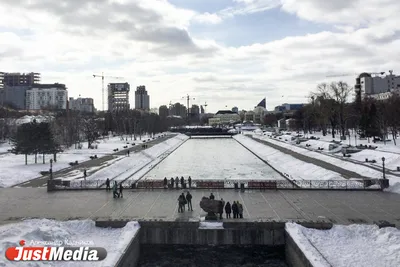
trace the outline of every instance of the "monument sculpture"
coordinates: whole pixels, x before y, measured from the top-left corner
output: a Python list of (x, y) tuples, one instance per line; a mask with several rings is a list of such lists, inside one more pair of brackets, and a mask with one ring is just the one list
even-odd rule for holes
[(204, 196), (201, 200), (200, 202), (200, 206), (207, 214), (205, 218), (207, 220), (217, 220), (218, 218), (217, 214), (219, 213), (219, 207), (221, 202), (222, 202), (222, 206), (226, 205), (224, 201), (211, 199)]

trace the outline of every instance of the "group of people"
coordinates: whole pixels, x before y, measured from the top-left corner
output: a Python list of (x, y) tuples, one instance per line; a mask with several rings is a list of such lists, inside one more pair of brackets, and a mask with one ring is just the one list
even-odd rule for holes
[(178, 212), (180, 213), (185, 211), (185, 207), (187, 203), (188, 206), (188, 211), (193, 211), (192, 204), (191, 199), (192, 201), (192, 196), (188, 190), (186, 197), (184, 193), (182, 193), (178, 198), (178, 206), (179, 204)]
[[(221, 200), (218, 208), (218, 212), (220, 216), (220, 219), (222, 219), (224, 210), (225, 210), (226, 216), (226, 218), (231, 218), (231, 213), (233, 213), (233, 218), (243, 218), (243, 205), (238, 201), (233, 201), (233, 203), (231, 206), (230, 202), (227, 202), (224, 207), (224, 201), (221, 197)], [(215, 199), (215, 197), (212, 192), (209, 198), (210, 199)]]
[[(170, 183), (171, 184), (168, 184), (168, 180), (166, 176), (164, 179), (164, 188), (174, 188), (174, 184), (175, 184), (175, 188), (179, 189), (179, 183), (181, 184), (181, 188), (186, 188), (186, 185), (185, 180), (183, 176), (179, 179), (178, 175), (175, 179), (172, 177), (171, 176)], [(188, 188), (192, 188), (191, 187), (192, 180), (190, 176), (188, 178)]]
[[(117, 181), (114, 181), (113, 186), (113, 198), (123, 198), (123, 186), (121, 182), (119, 185), (119, 187)], [(111, 191), (110, 182), (109, 178), (107, 178), (106, 183), (106, 191)]]

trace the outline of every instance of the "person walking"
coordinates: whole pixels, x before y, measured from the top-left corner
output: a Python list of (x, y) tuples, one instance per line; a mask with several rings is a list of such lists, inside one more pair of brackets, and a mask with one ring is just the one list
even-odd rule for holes
[(123, 198), (123, 188), (122, 181), (119, 186), (119, 197)]
[(170, 180), (171, 188), (174, 188), (174, 179), (173, 176)]
[(241, 203), (240, 204), (238, 200), (237, 202), (238, 208), (238, 212), (239, 218), (243, 218), (243, 207)]
[(188, 190), (186, 197), (187, 202), (188, 206), (188, 211), (193, 211), (192, 206), (192, 201), (191, 203), (192, 197), (192, 196)]
[(223, 219), (222, 214), (223, 214), (224, 206), (224, 202), (222, 198), (221, 199), (219, 202), (218, 207), (218, 212), (220, 215), (220, 219)]
[(117, 191), (118, 190), (117, 183), (118, 182), (114, 181), (113, 188), (113, 197), (115, 198), (119, 197), (119, 195)]
[(86, 169), (84, 169), (84, 179), (86, 182), (87, 173)]
[(191, 188), (191, 184), (192, 180), (190, 175), (188, 178), (188, 184), (189, 188)]
[(175, 179), (176, 187), (176, 189), (179, 189), (179, 180), (178, 175)]
[(184, 187), (184, 183), (185, 181), (183, 175), (180, 180), (181, 184), (181, 188), (183, 189)]
[(108, 177), (106, 180), (106, 191), (110, 191), (111, 190), (110, 185), (110, 181)]
[(225, 206), (226, 219), (227, 218), (231, 218), (231, 213), (232, 209), (231, 211), (231, 206), (230, 202), (227, 202)]
[(129, 158), (130, 155), (130, 150), (128, 148), (127, 154)]
[(166, 177), (164, 179), (164, 188), (167, 188), (168, 186), (168, 181)]
[(209, 199), (210, 199), (214, 200), (215, 198), (213, 194), (214, 193), (211, 193)]
[(183, 211), (185, 211), (185, 207), (187, 203), (187, 200), (183, 192), (181, 195), (183, 199)]
[(238, 204), (237, 206), (236, 201), (234, 201), (231, 208), (232, 208), (233, 216), (233, 218), (238, 218)]
[(183, 205), (184, 201), (182, 195), (179, 195), (178, 200), (178, 206), (179, 204), (178, 213), (184, 212), (183, 211)]

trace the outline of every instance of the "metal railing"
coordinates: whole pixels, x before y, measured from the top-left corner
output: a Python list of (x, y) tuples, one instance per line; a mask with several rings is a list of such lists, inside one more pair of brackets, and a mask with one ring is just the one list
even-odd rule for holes
[[(165, 188), (172, 189), (227, 189), (231, 188), (240, 189), (293, 189), (302, 190), (306, 189), (311, 190), (382, 190), (389, 186), (388, 179), (374, 179), (342, 180), (257, 180), (193, 180), (189, 186), (187, 179), (182, 186), (180, 180), (177, 186), (176, 182), (172, 185), (171, 184), (169, 179), (166, 186), (163, 180), (149, 180), (132, 181), (115, 180), (110, 182), (110, 187), (116, 181), (119, 186), (121, 182), (124, 188), (139, 189), (161, 189)], [(54, 190), (73, 189), (97, 189), (106, 188), (105, 184), (106, 180), (73, 180), (69, 181), (55, 180), (49, 180), (50, 185)]]

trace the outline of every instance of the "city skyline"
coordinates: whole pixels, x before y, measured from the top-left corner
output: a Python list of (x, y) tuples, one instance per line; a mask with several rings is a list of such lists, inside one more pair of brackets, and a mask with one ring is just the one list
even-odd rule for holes
[[(224, 0), (218, 1), (208, 0), (84, 1), (68, 1), (64, 2), (36, 0), (26, 2), (6, 0), (0, 3), (0, 64), (5, 72), (38, 72), (42, 74), (42, 83), (66, 83), (70, 97), (90, 97), (94, 99), (96, 108), (101, 109), (101, 80), (93, 78), (92, 74), (123, 77), (123, 80), (105, 79), (105, 84), (125, 81), (135, 87), (144, 84), (151, 98), (151, 108), (178, 102), (185, 104), (184, 97), (188, 94), (196, 99), (190, 104), (203, 105), (207, 102), (207, 112), (215, 112), (226, 107), (251, 110), (260, 99), (267, 97), (267, 109), (271, 110), (282, 103), (306, 103), (309, 92), (315, 89), (318, 83), (342, 80), (354, 87), (356, 73), (395, 70), (400, 69), (399, 18), (400, 4), (393, 0), (387, 0), (383, 6), (378, 0), (321, 2), (317, 0), (292, 1), (288, 0)], [(325, 76), (354, 73), (354, 75), (332, 78)], [(134, 95), (130, 94), (130, 103), (134, 102)]]

